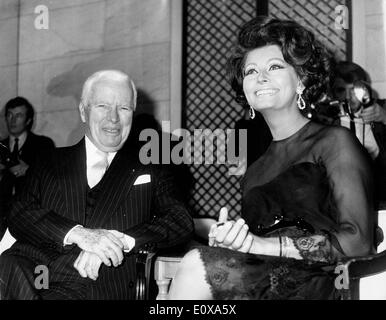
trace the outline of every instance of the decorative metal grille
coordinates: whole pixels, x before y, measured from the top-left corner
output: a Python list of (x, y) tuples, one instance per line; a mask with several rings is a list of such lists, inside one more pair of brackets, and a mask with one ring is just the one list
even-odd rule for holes
[[(256, 15), (256, 0), (188, 0), (186, 9), (187, 37), (186, 42), (187, 46), (186, 51), (186, 108), (185, 112), (187, 129), (192, 132), (196, 129), (202, 129), (207, 128), (213, 131), (218, 128), (222, 129), (233, 128), (235, 121), (242, 117), (242, 108), (235, 103), (230, 94), (230, 88), (225, 79), (225, 65), (230, 49), (234, 43), (239, 26)], [(241, 206), (240, 202), (241, 198), (239, 181), (240, 177), (228, 175), (228, 166), (221, 164), (192, 164), (191, 169), (195, 182), (191, 197), (191, 205), (197, 215), (217, 216), (222, 206), (227, 206), (232, 217), (240, 213)], [(216, 148), (208, 148), (214, 152)], [(208, 145), (205, 141), (206, 150)]]
[(348, 54), (347, 45), (348, 35), (347, 31), (344, 29), (335, 28), (335, 20), (337, 16), (335, 9), (337, 6), (342, 5), (349, 6), (349, 0), (269, 0), (269, 13), (271, 17), (282, 19), (291, 19), (299, 23), (308, 29), (313, 31), (317, 39), (333, 52), (338, 60), (348, 60)]
[[(218, 128), (223, 129), (234, 127), (234, 123), (242, 117), (243, 109), (233, 101), (230, 93), (231, 89), (225, 79), (225, 63), (230, 50), (235, 40), (240, 25), (256, 16), (256, 6), (266, 0), (186, 0), (185, 22), (186, 26), (186, 79), (185, 127), (191, 132), (192, 136), (195, 129), (209, 129), (213, 131)], [(314, 31), (318, 39), (327, 45), (341, 59), (345, 59), (347, 55), (346, 45), (347, 37), (345, 30), (334, 29), (335, 16), (335, 7), (340, 4), (346, 4), (351, 0), (269, 0), (269, 16), (286, 19), (293, 19)], [(211, 216), (217, 216), (221, 207), (226, 205), (232, 218), (240, 213), (241, 207), (240, 177), (228, 175), (228, 166), (219, 164), (192, 164), (190, 168), (195, 182), (191, 195), (191, 205), (196, 215)], [(205, 142), (205, 147), (213, 152), (217, 149)], [(195, 142), (194, 147), (197, 148), (202, 142)]]

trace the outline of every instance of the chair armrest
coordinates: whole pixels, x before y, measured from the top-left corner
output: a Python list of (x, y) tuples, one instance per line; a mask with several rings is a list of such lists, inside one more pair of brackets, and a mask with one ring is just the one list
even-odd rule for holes
[(147, 300), (149, 296), (149, 285), (151, 274), (151, 269), (152, 261), (156, 253), (149, 249), (140, 249), (136, 254), (136, 293), (135, 300)]
[(358, 279), (376, 274), (382, 272), (386, 272), (386, 250), (382, 252), (377, 254), (362, 257), (358, 257), (350, 258), (343, 263), (347, 268), (349, 275), (349, 279)]

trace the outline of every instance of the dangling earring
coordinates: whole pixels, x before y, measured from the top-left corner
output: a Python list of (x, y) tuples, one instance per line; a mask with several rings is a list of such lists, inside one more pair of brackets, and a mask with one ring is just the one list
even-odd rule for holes
[(249, 114), (251, 119), (254, 119), (255, 117), (255, 110), (250, 106)]
[(302, 96), (302, 94), (304, 90), (304, 86), (302, 85), (300, 86), (298, 85), (296, 92), (298, 95), (297, 103), (298, 107), (300, 110), (304, 110), (306, 106), (306, 104)]

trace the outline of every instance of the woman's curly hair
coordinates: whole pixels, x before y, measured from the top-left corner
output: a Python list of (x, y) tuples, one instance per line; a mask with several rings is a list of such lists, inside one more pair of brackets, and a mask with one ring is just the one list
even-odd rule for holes
[(316, 40), (312, 32), (311, 32), (294, 21), (273, 19), (265, 17), (258, 17), (251, 20), (242, 26), (238, 36), (238, 42), (231, 54), (228, 60), (227, 67), (228, 79), (235, 93), (235, 100), (244, 107), (249, 106), (243, 91), (244, 66), (246, 57), (249, 52), (255, 49), (268, 45), (278, 45), (282, 52), (285, 61), (293, 67), (305, 86), (303, 97), (307, 106), (316, 101), (321, 94), (325, 92), (329, 81), (330, 65), (330, 55), (323, 45)]

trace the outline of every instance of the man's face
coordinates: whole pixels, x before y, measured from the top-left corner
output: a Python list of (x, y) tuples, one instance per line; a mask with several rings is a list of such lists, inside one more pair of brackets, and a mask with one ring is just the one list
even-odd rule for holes
[(16, 136), (20, 136), (23, 132), (27, 131), (27, 128), (31, 121), (32, 120), (27, 118), (27, 108), (25, 105), (21, 105), (14, 108), (8, 109), (8, 111), (6, 115), (6, 121), (9, 134)]
[(333, 93), (335, 98), (340, 101), (347, 101), (352, 111), (355, 112), (361, 107), (361, 104), (359, 100), (355, 97), (354, 88), (354, 84), (345, 82), (342, 78), (337, 78), (334, 83), (333, 86)]
[(100, 80), (93, 85), (88, 102), (86, 107), (80, 102), (80, 113), (83, 122), (87, 124), (86, 134), (98, 149), (105, 152), (114, 152), (119, 150), (127, 139), (131, 129), (133, 113), (134, 111), (133, 92), (131, 87), (127, 83), (120, 81), (104, 80)]

